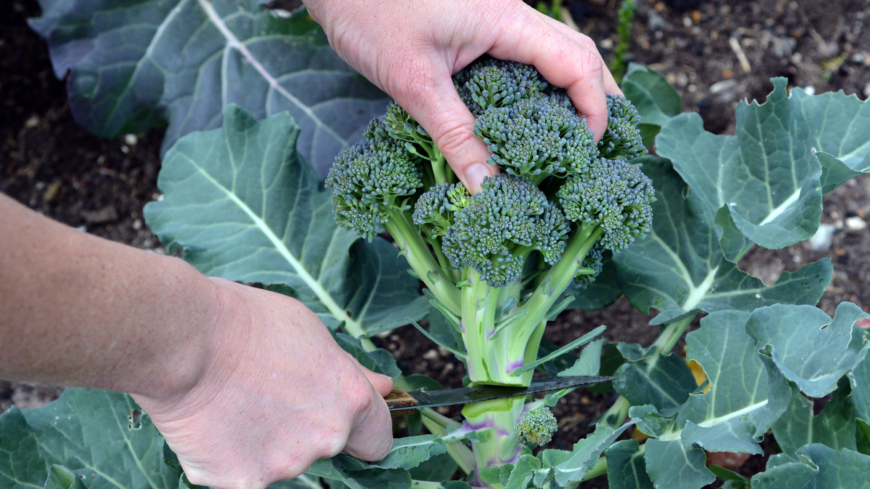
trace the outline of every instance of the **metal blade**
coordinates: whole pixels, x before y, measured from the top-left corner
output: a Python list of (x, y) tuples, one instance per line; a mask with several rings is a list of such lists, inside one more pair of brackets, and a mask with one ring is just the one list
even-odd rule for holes
[(555, 391), (570, 388), (601, 383), (613, 380), (613, 377), (593, 376), (574, 376), (570, 377), (542, 378), (533, 379), (529, 387), (516, 387), (485, 385), (447, 390), (422, 391), (406, 392), (417, 401), (415, 406), (407, 405), (391, 407), (389, 411), (403, 411), (407, 410), (450, 405), (462, 404), (550, 391)]

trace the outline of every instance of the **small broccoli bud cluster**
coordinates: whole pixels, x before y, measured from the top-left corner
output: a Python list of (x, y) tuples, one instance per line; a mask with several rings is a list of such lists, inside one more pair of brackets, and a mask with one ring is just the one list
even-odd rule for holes
[(585, 224), (602, 226), (604, 233), (599, 242), (604, 249), (620, 250), (632, 243), (635, 239), (649, 232), (652, 220), (652, 211), (650, 203), (655, 201), (654, 192), (651, 181), (636, 166), (621, 160), (598, 159), (588, 172), (569, 178), (557, 193), (563, 208), (569, 220)]
[(515, 428), (515, 433), (519, 441), (525, 444), (540, 445), (544, 445), (550, 442), (553, 434), (558, 430), (558, 422), (547, 406), (527, 412), (523, 415), (519, 423)]
[(393, 208), (405, 206), (400, 201), (400, 197), (413, 195), (419, 187), (423, 185), (420, 172), (412, 156), (387, 140), (376, 139), (355, 145), (341, 152), (337, 157), (325, 181), (326, 186), (333, 189), (333, 205), (337, 221), (370, 240), (378, 233), (383, 231), (383, 224), (388, 221), (388, 214)]
[(415, 206), (413, 217), (414, 224), (420, 226), (431, 226), (431, 236), (443, 236), (447, 234), (447, 228), (453, 224), (453, 214), (468, 206), (471, 196), (462, 184), (448, 184), (444, 183), (431, 188), (420, 196)]
[(475, 134), (483, 140), (492, 154), (488, 162), (498, 166), (508, 172), (525, 178), (554, 175), (564, 176), (584, 171), (591, 160), (598, 156), (598, 150), (585, 119), (578, 116), (572, 107), (566, 107), (562, 98), (556, 95), (543, 95), (538, 97), (521, 100), (507, 107), (489, 109), (476, 119)]
[(540, 251), (548, 263), (554, 263), (562, 255), (569, 226), (560, 209), (548, 201), (546, 195), (536, 187), (521, 179), (507, 174), (499, 174), (483, 182), (481, 191), (470, 198), (468, 206), (454, 213), (454, 223), (448, 229), (442, 243), (445, 255), (456, 265), (472, 267), (480, 273), (483, 280), (492, 287), (502, 287), (519, 277), (528, 254), (533, 250)]
[(454, 76), (454, 84), (460, 96), (472, 112), (477, 116), (481, 115), (485, 110), (491, 107), (503, 107), (511, 104), (519, 100), (536, 96), (547, 89), (548, 85), (534, 67), (518, 63), (502, 61), (486, 57)]
[(574, 286), (576, 291), (585, 290), (590, 284), (594, 282), (597, 277), (601, 272), (603, 268), (603, 255), (604, 249), (597, 243), (590, 250), (584, 258), (581, 264), (581, 269), (585, 273), (578, 274), (574, 280)]
[(599, 151), (602, 156), (611, 159), (624, 159), (629, 160), (641, 155), (645, 154), (645, 149), (640, 131), (636, 128), (641, 119), (637, 110), (625, 97), (618, 95), (607, 95), (608, 115), (608, 127), (598, 146)]

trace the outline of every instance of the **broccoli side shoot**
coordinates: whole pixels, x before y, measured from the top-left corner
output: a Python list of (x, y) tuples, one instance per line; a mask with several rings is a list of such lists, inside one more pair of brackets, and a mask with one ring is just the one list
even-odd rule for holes
[(625, 97), (617, 95), (607, 95), (608, 115), (608, 127), (598, 146), (601, 155), (610, 159), (631, 159), (646, 153), (640, 133), (637, 128), (640, 121), (640, 117), (636, 109)]
[(537, 445), (544, 445), (550, 442), (553, 434), (558, 430), (558, 422), (548, 407), (543, 407), (528, 412), (524, 414), (515, 429), (515, 433), (519, 441), (524, 444)]
[(474, 133), (483, 140), (492, 154), (488, 162), (503, 168), (506, 172), (527, 178), (536, 183), (551, 175), (564, 176), (585, 171), (591, 161), (598, 157), (598, 149), (593, 140), (593, 135), (587, 126), (586, 119), (578, 116), (573, 108), (565, 106), (561, 98), (555, 95), (544, 95), (533, 98), (523, 99), (510, 106), (488, 110), (477, 119)]
[(402, 148), (392, 143), (381, 141), (371, 142), (367, 141), (348, 148), (338, 155), (325, 182), (327, 186), (333, 189), (333, 201), (336, 218), (339, 223), (352, 229), (358, 234), (371, 240), (375, 234), (383, 231), (383, 224), (389, 220), (388, 214), (394, 209), (407, 207), (402, 198), (413, 194), (423, 185), (420, 172), (411, 155)]
[(442, 244), (444, 252), (454, 264), (473, 268), (479, 272), (483, 280), (492, 287), (502, 287), (518, 278), (528, 255), (534, 250), (540, 251), (547, 263), (553, 263), (559, 259), (564, 248), (568, 225), (561, 210), (547, 200), (546, 195), (536, 187), (518, 178), (504, 173), (483, 181), (482, 191), (470, 198), (468, 206), (455, 213), (454, 223), (447, 229)]

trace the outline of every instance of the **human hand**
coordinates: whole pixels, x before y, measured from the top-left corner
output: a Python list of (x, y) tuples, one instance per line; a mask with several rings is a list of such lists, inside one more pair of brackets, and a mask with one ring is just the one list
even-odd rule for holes
[(337, 345), (319, 318), (298, 301), (275, 293), (256, 289), (220, 279), (210, 279), (218, 286), (220, 299), (204, 349), (209, 360), (201, 368), (197, 382), (187, 391), (170, 399), (160, 399), (133, 395), (177, 455), (191, 483), (222, 489), (227, 488), (261, 489), (276, 481), (292, 478), (302, 473), (315, 461), (334, 456), (342, 450), (361, 459), (373, 461), (382, 459), (391, 448), (392, 423), (383, 397), (392, 389), (392, 380), (363, 367)]
[(486, 52), (496, 58), (534, 65), (549, 83), (566, 89), (578, 111), (587, 117), (588, 125), (598, 142), (607, 127), (606, 93), (622, 94), (590, 38), (532, 9), (519, 0), (417, 0), (413, 2), (397, 2), (393, 0), (356, 1), (346, 0), (305, 0), (311, 15), (323, 26), (333, 48), (349, 64), (396, 100), (432, 137), (461, 181), (472, 191), (478, 191), (484, 177), (495, 174), (498, 169), (485, 163), (490, 154), (484, 143), (473, 134), (474, 118), (456, 93), (450, 77)]

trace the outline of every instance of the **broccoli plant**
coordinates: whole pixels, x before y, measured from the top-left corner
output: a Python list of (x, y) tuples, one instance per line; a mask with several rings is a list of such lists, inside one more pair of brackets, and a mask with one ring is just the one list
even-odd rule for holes
[[(680, 99), (663, 77), (644, 66), (630, 65), (621, 85), (626, 97), (608, 97), (609, 125), (598, 144), (565, 95), (528, 66), (483, 58), (454, 76), (456, 90), (476, 118), (475, 133), (484, 141), (501, 172), (472, 196), (460, 185), (433, 141), (406, 112), (359, 79), (329, 51), (322, 33), (301, 11), (284, 20), (259, 9), (262, 2), (119, 0), (111, 2), (44, 1), (45, 16), (33, 25), (49, 39), (58, 73), (68, 70), (73, 114), (96, 133), (115, 134), (169, 121), (159, 185), (164, 198), (145, 207), (146, 222), (165, 245), (207, 275), (264, 286), (302, 301), (332, 329), (337, 342), (369, 369), (390, 375), (402, 389), (441, 389), (436, 379), (404, 374), (391, 353), (378, 348), (379, 334), (428, 318), (426, 334), (467, 364), (468, 382), (522, 386), (535, 375), (613, 375), (614, 382), (596, 387), (611, 403), (579, 441), (559, 432), (557, 401), (571, 391), (469, 404), (455, 420), (426, 408), (407, 418), (408, 437), (397, 437), (387, 458), (370, 464), (343, 454), (318, 462), (302, 475), (273, 488), (576, 488), (591, 478), (606, 476), (611, 489), (700, 489), (720, 478), (729, 489), (865, 488), (870, 462), (870, 347), (860, 324), (868, 304), (840, 304), (833, 316), (815, 307), (835, 273), (828, 257), (802, 267), (767, 285), (737, 267), (753, 246), (779, 249), (811, 238), (819, 227), (823, 195), (870, 169), (870, 105), (841, 93), (811, 95), (776, 78), (766, 102), (739, 104), (735, 136), (710, 135), (696, 114), (683, 114)], [(40, 409), (10, 409), (0, 417), (0, 488), (189, 488), (169, 447), (128, 395), (89, 389), (68, 389), (58, 401)], [(559, 348), (543, 340), (546, 325), (566, 308), (601, 309), (622, 294), (660, 333), (652, 343), (604, 344), (599, 326), (580, 324), (576, 339)], [(770, 437), (780, 449), (757, 474), (739, 474), (708, 463), (708, 452), (760, 453)], [(103, 51), (129, 31), (146, 40), (113, 57)], [(190, 40), (184, 60), (172, 49), (177, 39)], [(817, 415), (809, 398), (832, 398)], [(325, 183), (318, 175), (339, 154)], [(195, 74), (193, 86), (179, 73)]]
[[(455, 77), (455, 87), (476, 117), (475, 132), (486, 144), (492, 155), (489, 161), (504, 171), (483, 181), (481, 191), (471, 196), (457, 179), (429, 135), (395, 102), (365, 132), (366, 140), (340, 153), (325, 182), (332, 190), (337, 222), (369, 240), (385, 229), (396, 242), (414, 272), (426, 285), (431, 302), (461, 336), (469, 380), (475, 384), (529, 386), (546, 323), (574, 300), (565, 290), (581, 291), (601, 271), (603, 252), (621, 250), (649, 231), (652, 221), (651, 203), (655, 201), (652, 184), (639, 167), (626, 161), (645, 152), (637, 125), (639, 117), (635, 108), (622, 96), (608, 95), (609, 124), (600, 142), (596, 144), (584, 118), (577, 114), (565, 91), (550, 85), (530, 66), (487, 58), (477, 61)], [(469, 425), (495, 428), (485, 441), (473, 443), (477, 469), (516, 462), (522, 450), (514, 431), (527, 403), (525, 397), (467, 405), (463, 411)]]

